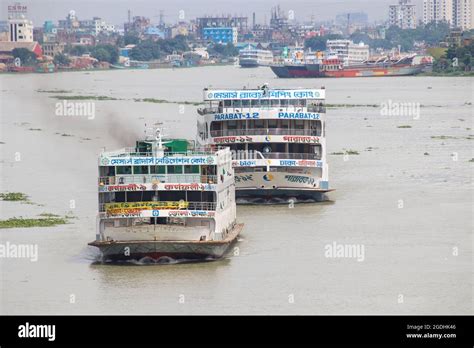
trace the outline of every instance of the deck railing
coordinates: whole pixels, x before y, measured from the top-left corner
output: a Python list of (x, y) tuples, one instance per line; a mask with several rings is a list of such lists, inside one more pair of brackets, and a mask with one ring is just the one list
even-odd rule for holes
[(323, 105), (293, 106), (285, 106), (263, 105), (258, 106), (251, 106), (237, 107), (239, 106), (231, 107), (210, 107), (200, 108), (196, 111), (201, 115), (220, 113), (242, 113), (255, 112), (261, 110), (269, 110), (277, 112), (308, 112), (325, 113), (327, 108)]
[(320, 160), (322, 155), (315, 153), (292, 153), (276, 152), (266, 153), (258, 151), (236, 151), (233, 155), (233, 160), (245, 160), (268, 159), (301, 159)]
[(121, 206), (119, 205), (123, 205), (123, 207), (113, 208), (114, 209), (133, 209), (146, 210), (146, 208), (140, 208), (141, 205), (146, 203), (147, 204), (157, 203), (155, 209), (156, 210), (203, 210), (212, 211), (216, 210), (216, 202), (189, 202), (182, 200), (182, 201), (144, 202), (119, 202), (99, 203), (99, 212), (104, 213), (108, 210), (107, 205), (115, 204)]
[[(153, 157), (156, 155), (152, 151), (146, 152), (137, 152), (135, 147), (128, 147), (127, 148), (123, 148), (119, 150), (113, 151), (106, 151), (102, 153), (103, 156), (112, 157)], [(212, 156), (216, 154), (209, 148), (204, 148), (202, 149), (198, 149), (190, 151), (182, 152), (165, 152), (164, 155), (166, 157), (172, 157), (195, 156)]]
[(257, 135), (291, 135), (314, 136), (321, 136), (321, 131), (317, 129), (299, 129), (277, 128), (255, 128), (253, 129), (239, 129), (217, 130), (211, 130), (210, 132), (212, 137), (230, 136)]
[(273, 152), (269, 153), (262, 153), (263, 156), (267, 159), (305, 159), (318, 160), (321, 158), (319, 154), (311, 153), (286, 153)]
[(217, 184), (217, 175), (184, 174), (136, 174), (134, 175), (125, 175), (107, 176), (99, 177), (99, 185), (110, 185), (133, 184), (160, 183), (198, 183)]

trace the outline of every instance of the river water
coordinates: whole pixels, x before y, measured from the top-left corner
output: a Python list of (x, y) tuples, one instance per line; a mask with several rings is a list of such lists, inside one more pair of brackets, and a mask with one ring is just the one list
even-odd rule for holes
[[(473, 129), (473, 78), (409, 77), (338, 79), (277, 79), (268, 68), (242, 69), (229, 66), (169, 70), (139, 70), (17, 75), (0, 75), (1, 145), (1, 191), (28, 193), (33, 204), (0, 201), (1, 219), (15, 216), (34, 217), (41, 213), (70, 214), (75, 216), (69, 224), (48, 228), (0, 229), (1, 243), (38, 244), (38, 260), (1, 258), (0, 313), (5, 314), (320, 314), (472, 314), (472, 219)], [(133, 144), (134, 138), (142, 136), (144, 123), (163, 121), (169, 135), (194, 139), (197, 106), (178, 102), (201, 102), (203, 87), (254, 87), (266, 82), (272, 87), (326, 87), (328, 104), (357, 104), (378, 106), (331, 108), (327, 114), (328, 153), (356, 150), (360, 155), (329, 155), (331, 193), (329, 202), (288, 206), (238, 206), (238, 220), (246, 225), (233, 253), (221, 261), (192, 264), (129, 266), (93, 264), (98, 252), (86, 244), (95, 238), (97, 187), (97, 156), (103, 147), (111, 150)], [(113, 97), (119, 100), (95, 101), (95, 118), (54, 115), (57, 101), (50, 90), (67, 90), (70, 95), (92, 95)], [(326, 257), (326, 245), (358, 244), (364, 247), (363, 259)], [(421, 103), (420, 112), (398, 114), (393, 103)], [(178, 103), (149, 103), (133, 99), (154, 98)], [(382, 103), (392, 106), (387, 113)]]

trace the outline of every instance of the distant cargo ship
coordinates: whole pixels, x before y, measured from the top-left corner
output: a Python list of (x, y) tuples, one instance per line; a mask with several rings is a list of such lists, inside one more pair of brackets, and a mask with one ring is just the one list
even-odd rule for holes
[(355, 65), (344, 66), (343, 61), (337, 57), (324, 59), (317, 62), (305, 63), (294, 63), (271, 65), (272, 70), (279, 78), (312, 78), (335, 77), (366, 77), (389, 76), (401, 76), (414, 75), (420, 73), (426, 69), (426, 64), (413, 64), (413, 60), (416, 56), (407, 56), (397, 59), (385, 57), (373, 61), (367, 61), (363, 63)]

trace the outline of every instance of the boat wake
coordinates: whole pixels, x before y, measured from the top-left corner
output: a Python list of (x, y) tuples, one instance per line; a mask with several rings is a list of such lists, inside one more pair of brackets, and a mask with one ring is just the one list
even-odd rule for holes
[(288, 197), (290, 198), (272, 197), (265, 198), (257, 197), (252, 198), (250, 197), (241, 197), (236, 199), (236, 203), (242, 205), (281, 205), (285, 204), (285, 205), (293, 203), (293, 204), (308, 203), (312, 203), (321, 202), (321, 200), (310, 198), (304, 198)]
[(120, 260), (103, 260), (100, 255), (92, 264), (99, 265), (108, 265), (139, 266), (162, 265), (171, 265), (189, 263), (196, 263), (213, 261), (217, 259), (210, 257), (201, 260), (191, 259), (174, 259), (170, 257), (164, 256), (157, 259), (150, 257), (144, 257), (140, 259)]

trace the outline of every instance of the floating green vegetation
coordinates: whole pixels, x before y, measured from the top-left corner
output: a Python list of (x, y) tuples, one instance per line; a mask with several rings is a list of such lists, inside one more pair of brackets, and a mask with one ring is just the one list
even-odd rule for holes
[(56, 89), (58, 90), (51, 90), (37, 89), (36, 92), (41, 93), (72, 93), (72, 91), (68, 90)]
[(345, 151), (333, 152), (329, 154), (332, 155), (359, 155), (360, 153), (358, 151), (350, 149), (349, 150), (343, 149)]
[(30, 131), (40, 131), (43, 129), (39, 128), (29, 128)]
[(474, 135), (468, 135), (465, 139), (469, 140), (473, 140), (474, 139)]
[(439, 136), (431, 136), (432, 139), (437, 139), (441, 140), (450, 139), (456, 139), (458, 138), (454, 136), (450, 136), (443, 135)]
[(135, 101), (147, 102), (152, 103), (169, 103), (169, 101), (161, 99), (149, 98), (145, 98), (143, 99), (135, 99)]
[(77, 219), (79, 218), (73, 215), (69, 215), (69, 214), (64, 217), (67, 219)]
[(412, 128), (412, 126), (408, 125), (400, 125), (402, 126), (397, 126), (397, 128)]
[(0, 229), (9, 228), (14, 228), (37, 227), (49, 227), (63, 224), (67, 224), (67, 220), (64, 218), (55, 217), (39, 218), (18, 218), (14, 217), (6, 220), (0, 220)]
[(136, 102), (140, 102), (159, 103), (180, 104), (189, 105), (193, 105), (198, 106), (204, 104), (200, 102), (184, 101), (173, 101), (161, 99), (149, 98), (142, 98), (144, 99), (137, 98), (132, 99)]
[(474, 158), (472, 158), (467, 162), (474, 162)]
[(55, 95), (49, 97), (61, 100), (97, 100), (101, 101), (110, 100), (122, 100), (117, 98), (106, 96), (92, 96), (90, 95), (72, 96)]
[(51, 218), (60, 217), (60, 215), (49, 213), (43, 213), (39, 214), (39, 216), (44, 217)]
[(328, 108), (347, 108), (366, 107), (374, 107), (372, 108), (380, 107), (380, 105), (378, 104), (326, 104), (324, 105)]
[(29, 200), (27, 195), (23, 193), (19, 192), (10, 192), (6, 193), (0, 193), (0, 198), (5, 201), (25, 201), (25, 202)]

